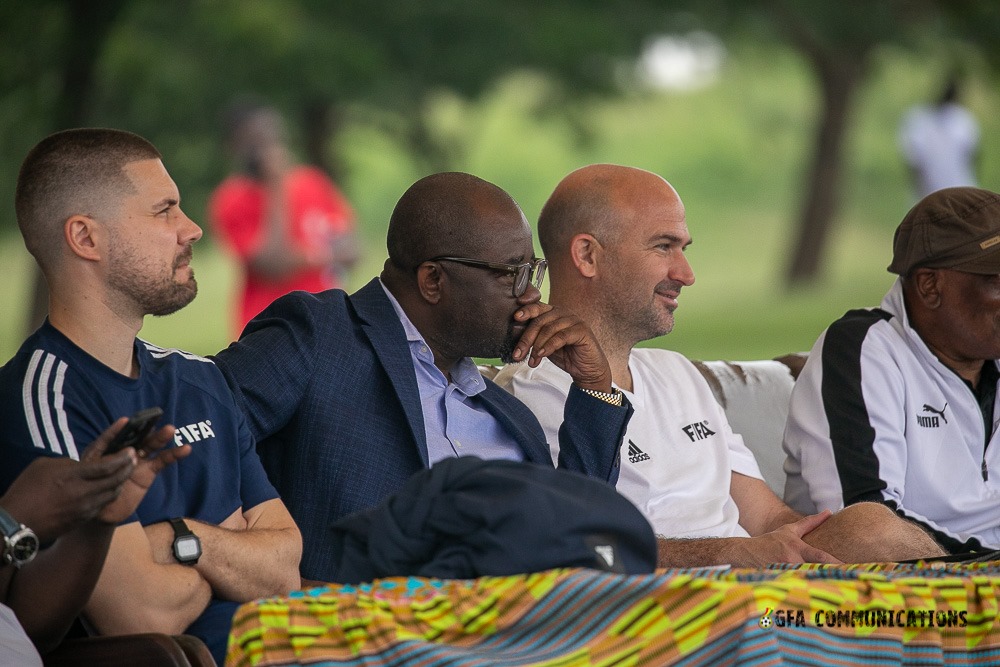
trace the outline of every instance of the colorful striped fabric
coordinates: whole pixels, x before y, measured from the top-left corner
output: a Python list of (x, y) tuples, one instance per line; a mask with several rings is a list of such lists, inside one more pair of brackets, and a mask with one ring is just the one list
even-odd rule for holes
[(1000, 562), (990, 564), (930, 566), (897, 565), (791, 566), (757, 570), (671, 569), (651, 576), (624, 576), (579, 569), (555, 570), (537, 574), (462, 580), (392, 578), (358, 586), (336, 585), (243, 604), (234, 620), (226, 664), (234, 666), (311, 665), (411, 665), (425, 667), (452, 665), (544, 665), (548, 667), (729, 664), (764, 665), (1000, 664), (1000, 629), (997, 624)]

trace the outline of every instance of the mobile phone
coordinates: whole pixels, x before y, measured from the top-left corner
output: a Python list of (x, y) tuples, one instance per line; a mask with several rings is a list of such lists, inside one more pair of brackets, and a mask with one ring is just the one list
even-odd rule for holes
[(126, 447), (139, 445), (147, 437), (163, 414), (163, 410), (158, 407), (152, 407), (137, 412), (131, 416), (125, 425), (114, 438), (105, 451), (105, 455), (116, 453)]

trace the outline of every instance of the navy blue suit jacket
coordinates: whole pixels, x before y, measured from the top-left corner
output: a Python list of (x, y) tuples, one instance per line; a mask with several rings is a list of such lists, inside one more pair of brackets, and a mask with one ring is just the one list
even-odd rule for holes
[[(403, 327), (377, 279), (350, 296), (338, 289), (315, 294), (295, 292), (275, 301), (249, 324), (238, 341), (215, 357), (246, 416), (268, 474), (303, 533), (304, 550), (301, 572), (306, 579), (329, 580), (335, 566), (329, 544), (331, 523), (344, 515), (373, 507), (396, 490), (414, 473), (428, 467), (426, 437), (416, 377)], [(620, 448), (632, 406), (614, 407), (573, 387), (567, 400), (560, 438), (560, 466), (614, 483), (618, 477)], [(496, 418), (521, 447), (526, 461), (552, 466), (549, 450), (541, 425), (525, 405), (488, 380), (486, 390), (478, 395), (479, 405)]]

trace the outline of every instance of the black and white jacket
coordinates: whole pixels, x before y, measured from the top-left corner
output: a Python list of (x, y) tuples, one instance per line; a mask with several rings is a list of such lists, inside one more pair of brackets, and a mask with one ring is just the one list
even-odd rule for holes
[(835, 509), (860, 501), (883, 502), (902, 516), (925, 526), (943, 546), (953, 552), (1000, 547), (1000, 451), (996, 419), (1000, 411), (994, 407), (994, 422), (987, 440), (982, 412), (970, 385), (939, 361), (909, 324), (903, 301), (902, 285), (898, 278), (878, 308), (850, 311), (828, 328), (816, 343), (794, 389), (783, 444), (787, 455), (785, 501), (800, 512)]

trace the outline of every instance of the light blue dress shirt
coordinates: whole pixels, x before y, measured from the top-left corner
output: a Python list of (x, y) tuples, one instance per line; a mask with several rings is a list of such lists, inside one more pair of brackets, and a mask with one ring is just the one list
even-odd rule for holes
[(435, 363), (432, 351), (392, 294), (381, 284), (405, 331), (415, 371), (424, 421), (429, 461), (431, 465), (443, 459), (458, 456), (475, 456), (486, 459), (524, 460), (523, 453), (518, 444), (483, 406), (477, 397), (487, 386), (472, 358), (462, 358), (452, 367), (450, 383)]

